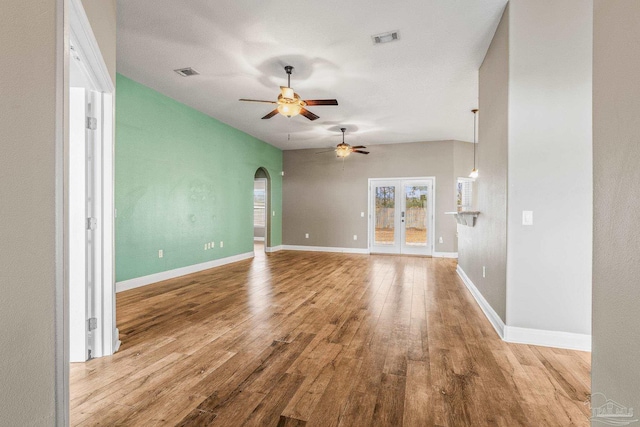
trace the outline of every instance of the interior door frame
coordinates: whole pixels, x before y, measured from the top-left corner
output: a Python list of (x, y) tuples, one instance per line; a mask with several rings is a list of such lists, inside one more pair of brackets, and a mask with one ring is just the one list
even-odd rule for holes
[[(101, 242), (95, 252), (96, 271), (98, 275), (94, 292), (96, 297), (94, 316), (99, 320), (95, 338), (96, 346), (93, 356), (98, 357), (112, 355), (118, 348), (120, 344), (115, 315), (114, 214), (114, 103), (115, 87), (101, 53), (87, 16), (80, 0), (68, 0), (69, 29), (67, 42), (70, 50), (68, 61), (75, 60), (74, 56), (78, 56), (86, 74), (97, 94), (93, 101), (100, 104), (96, 106), (97, 117), (96, 146), (99, 152), (95, 153), (98, 160), (94, 177), (100, 194), (96, 194), (96, 217), (98, 226), (95, 233), (99, 235), (95, 242)], [(65, 210), (69, 209), (68, 187), (69, 183), (69, 148), (67, 143), (64, 154), (65, 164)], [(68, 274), (69, 266), (68, 252), (69, 248), (69, 233), (65, 229), (65, 267), (67, 274), (65, 285), (67, 292), (69, 288)], [(65, 348), (67, 363), (69, 359), (68, 346), (69, 324), (64, 329), (67, 336)], [(69, 83), (66, 79), (65, 92), (69, 92)], [(68, 62), (65, 68), (69, 69)]]
[[(374, 212), (373, 207), (373, 201), (371, 196), (372, 192), (372, 185), (376, 182), (384, 182), (397, 181), (402, 188), (403, 181), (431, 181), (432, 194), (431, 213), (428, 224), (429, 228), (428, 230), (432, 232), (432, 238), (428, 248), (429, 250), (429, 254), (423, 256), (433, 256), (435, 249), (435, 223), (436, 201), (436, 176), (425, 176), (423, 177), (407, 177), (375, 178), (368, 178), (368, 204), (367, 202), (368, 209), (367, 238), (367, 246), (369, 253), (385, 253), (396, 254), (396, 252), (384, 252), (372, 251), (373, 235), (374, 231), (372, 225)], [(402, 254), (400, 248), (400, 254), (405, 255), (415, 255), (413, 254)]]

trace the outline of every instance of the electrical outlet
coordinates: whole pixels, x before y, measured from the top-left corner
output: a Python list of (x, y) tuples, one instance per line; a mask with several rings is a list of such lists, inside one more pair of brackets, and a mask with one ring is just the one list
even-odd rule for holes
[(484, 265), (482, 268), (482, 275), (484, 279), (486, 276), (486, 268)]
[(525, 225), (533, 225), (533, 211), (523, 211), (522, 214), (522, 224)]
[(276, 216), (276, 212), (274, 211), (272, 211), (272, 216), (276, 217), (274, 216)]
[(305, 238), (308, 239), (309, 237), (309, 233), (305, 233)]
[(223, 248), (224, 242), (222, 241), (220, 241), (220, 248)]
[(439, 239), (439, 243), (443, 243), (443, 238), (442, 235)]
[(353, 240), (356, 241), (357, 239), (357, 235), (353, 235)]
[(159, 258), (163, 258), (163, 251), (161, 248), (158, 252), (158, 256)]
[(365, 214), (364, 212), (361, 212), (360, 216), (363, 218), (364, 218)]
[(211, 242), (211, 244), (210, 242), (211, 248), (215, 248), (215, 242)]

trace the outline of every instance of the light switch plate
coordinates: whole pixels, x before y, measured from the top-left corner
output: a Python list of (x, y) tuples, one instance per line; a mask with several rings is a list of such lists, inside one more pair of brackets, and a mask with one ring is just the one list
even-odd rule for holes
[(533, 211), (523, 211), (522, 216), (522, 224), (525, 225), (533, 225)]

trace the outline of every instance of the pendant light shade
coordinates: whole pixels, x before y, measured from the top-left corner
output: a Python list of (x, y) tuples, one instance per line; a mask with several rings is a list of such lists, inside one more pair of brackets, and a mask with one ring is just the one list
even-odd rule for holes
[(473, 178), (474, 179), (478, 177), (479, 173), (478, 174), (478, 170), (476, 167), (476, 145), (477, 147), (476, 138), (476, 121), (478, 109), (475, 109), (471, 110), (474, 115), (474, 138), (473, 143), (474, 157), (473, 168), (470, 174), (469, 173), (469, 178)]

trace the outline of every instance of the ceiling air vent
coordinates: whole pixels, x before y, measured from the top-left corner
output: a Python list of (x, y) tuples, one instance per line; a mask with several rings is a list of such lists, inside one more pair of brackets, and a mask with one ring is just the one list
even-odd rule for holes
[(193, 76), (201, 74), (194, 69), (190, 67), (186, 67), (188, 68), (175, 69), (174, 71), (178, 74), (184, 77), (188, 77)]
[(372, 41), (373, 39), (374, 44), (381, 44), (399, 40), (399, 32), (397, 29), (396, 31), (392, 31), (375, 35), (372, 36)]

